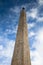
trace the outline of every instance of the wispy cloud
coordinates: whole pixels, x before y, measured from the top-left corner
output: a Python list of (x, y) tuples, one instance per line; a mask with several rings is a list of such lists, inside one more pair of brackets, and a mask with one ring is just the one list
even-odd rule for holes
[(43, 17), (37, 17), (37, 22), (43, 22)]
[[(0, 62), (0, 65), (5, 65), (9, 64), (7, 65), (9, 65), (13, 54), (13, 50), (15, 43), (15, 41), (14, 40), (10, 40), (2, 36), (0, 36), (0, 59), (1, 59), (3, 60)], [(1, 58), (5, 58), (6, 59), (3, 59)], [(3, 43), (3, 41), (4, 41), (4, 42)], [(1, 44), (2, 43), (4, 44)], [(7, 63), (7, 64), (6, 64), (6, 63)]]
[[(9, 40), (9, 39), (5, 38), (4, 39), (1, 37), (2, 41), (0, 40), (1, 43), (4, 43), (0, 45), (0, 56), (11, 57), (12, 50), (15, 43), (15, 41), (12, 40)], [(3, 42), (3, 40), (5, 41)], [(5, 45), (5, 47), (4, 46)], [(5, 43), (5, 44), (4, 44)], [(4, 45), (3, 44), (4, 44)], [(8, 52), (9, 51), (9, 52)]]
[(33, 37), (37, 34), (33, 31), (32, 30), (29, 34), (29, 38), (32, 37)]
[(43, 0), (39, 0), (39, 4), (42, 5), (43, 4)]
[(34, 18), (32, 19), (37, 18), (37, 14), (38, 12), (37, 8), (34, 8), (29, 11), (31, 12), (28, 11), (26, 12), (27, 16), (27, 21), (29, 18), (30, 17)]
[(34, 23), (29, 23), (27, 24), (28, 28), (29, 29), (30, 29), (34, 27), (35, 27), (36, 24)]
[(10, 8), (10, 11), (17, 13), (21, 12), (20, 11), (20, 8), (21, 7), (17, 6), (13, 8)]
[(32, 48), (36, 48), (34, 49), (36, 50), (32, 51), (31, 52), (32, 56), (31, 54), (32, 58), (31, 56), (32, 60), (32, 65), (43, 65), (43, 60), (42, 62), (43, 58), (43, 52), (42, 54), (43, 50), (43, 29), (42, 27), (40, 31), (40, 28), (37, 32), (37, 34), (35, 38), (36, 42), (35, 40), (32, 46)]

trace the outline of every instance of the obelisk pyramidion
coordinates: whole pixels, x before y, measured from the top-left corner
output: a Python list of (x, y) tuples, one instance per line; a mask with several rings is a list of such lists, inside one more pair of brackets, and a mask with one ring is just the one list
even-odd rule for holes
[(13, 56), (12, 60), (11, 65), (31, 65), (30, 56), (30, 51), (28, 41), (28, 33), (27, 29), (26, 16), (25, 8), (22, 8), (21, 13), (20, 11), (20, 16), (18, 28), (17, 33), (15, 45), (14, 50)]

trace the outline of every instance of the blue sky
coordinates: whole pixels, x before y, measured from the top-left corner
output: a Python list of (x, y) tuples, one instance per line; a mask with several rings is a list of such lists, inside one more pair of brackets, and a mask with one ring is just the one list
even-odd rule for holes
[(43, 65), (43, 0), (20, 0), (22, 1), (18, 0), (0, 0), (0, 65), (10, 65), (11, 63), (12, 56), (13, 54), (13, 50), (15, 43), (16, 36), (17, 32), (18, 24), (19, 20), (20, 12), (23, 6), (25, 7), (26, 11), (27, 20), (28, 32), (28, 38), (30, 45), (30, 50), (31, 64), (34, 65)]

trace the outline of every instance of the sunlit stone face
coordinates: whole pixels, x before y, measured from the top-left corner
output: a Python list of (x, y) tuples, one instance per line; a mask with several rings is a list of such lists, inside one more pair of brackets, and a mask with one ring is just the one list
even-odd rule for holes
[(12, 61), (11, 65), (31, 65), (30, 58), (30, 51), (28, 45), (28, 33), (27, 29), (26, 16), (25, 8), (23, 6), (21, 13), (20, 14), (20, 18), (18, 28), (17, 35), (16, 39), (14, 52), (13, 55)]

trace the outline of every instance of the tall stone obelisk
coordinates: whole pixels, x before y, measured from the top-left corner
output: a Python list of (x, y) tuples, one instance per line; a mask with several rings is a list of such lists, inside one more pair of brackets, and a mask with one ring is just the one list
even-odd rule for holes
[(28, 33), (27, 28), (26, 17), (26, 13), (24, 8), (23, 7), (20, 13), (19, 25), (18, 26), (17, 35), (15, 44), (13, 56), (11, 65), (31, 65), (30, 58), (30, 52), (28, 42)]

